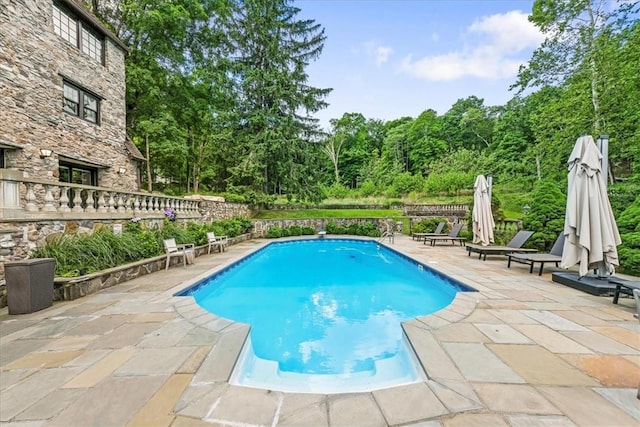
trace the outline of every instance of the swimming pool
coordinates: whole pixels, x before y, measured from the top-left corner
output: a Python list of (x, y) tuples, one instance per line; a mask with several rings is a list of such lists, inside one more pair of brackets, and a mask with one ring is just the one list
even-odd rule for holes
[(272, 243), (179, 294), (192, 295), (200, 306), (215, 314), (232, 320), (251, 324), (250, 337), (242, 352), (231, 379), (232, 383), (284, 391), (335, 393), (370, 390), (424, 380), (424, 375), (402, 331), (401, 322), (442, 309), (452, 302), (456, 292), (473, 290), (375, 241), (348, 239), (307, 239)]

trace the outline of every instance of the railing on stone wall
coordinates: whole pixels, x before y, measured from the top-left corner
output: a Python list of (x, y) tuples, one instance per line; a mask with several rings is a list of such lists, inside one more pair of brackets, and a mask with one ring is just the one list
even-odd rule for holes
[(469, 210), (469, 206), (464, 204), (406, 204), (404, 207), (404, 216), (435, 216), (456, 217), (465, 218)]
[(25, 179), (9, 170), (0, 170), (0, 220), (34, 220), (63, 218), (102, 218), (163, 217), (167, 208), (172, 208), (180, 219), (198, 218), (201, 216), (198, 201), (174, 197), (138, 192), (130, 192), (99, 187), (62, 182)]

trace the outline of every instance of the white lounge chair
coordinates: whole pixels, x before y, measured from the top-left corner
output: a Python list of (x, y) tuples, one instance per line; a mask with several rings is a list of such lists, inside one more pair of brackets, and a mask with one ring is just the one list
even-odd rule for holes
[(217, 247), (220, 252), (222, 252), (228, 248), (228, 236), (220, 236), (216, 237), (214, 232), (207, 232), (208, 246), (208, 254), (210, 254), (212, 249)]
[(195, 258), (195, 248), (193, 243), (185, 244), (177, 244), (174, 238), (164, 240), (164, 245), (166, 253), (166, 265), (165, 270), (169, 268), (171, 258), (176, 257), (182, 257), (183, 261), (183, 266), (186, 267), (188, 259), (191, 263)]

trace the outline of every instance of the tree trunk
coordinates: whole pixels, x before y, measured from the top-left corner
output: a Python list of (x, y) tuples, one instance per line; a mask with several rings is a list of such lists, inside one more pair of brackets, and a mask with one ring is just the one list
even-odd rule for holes
[(150, 155), (150, 151), (148, 135), (145, 135), (145, 153), (147, 161), (146, 164), (147, 185), (147, 189), (150, 194), (152, 191), (152, 183), (153, 183), (152, 179), (151, 166)]

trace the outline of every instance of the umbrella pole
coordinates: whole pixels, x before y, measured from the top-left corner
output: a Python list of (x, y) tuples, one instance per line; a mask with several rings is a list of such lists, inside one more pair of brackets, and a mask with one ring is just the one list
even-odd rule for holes
[[(596, 145), (600, 152), (602, 156), (601, 161), (601, 175), (604, 186), (605, 192), (608, 188), (608, 148), (609, 139), (608, 135), (600, 135), (596, 141)], [(606, 278), (610, 276), (609, 270), (606, 265), (604, 261), (598, 262), (597, 274), (596, 272), (598, 278)]]

